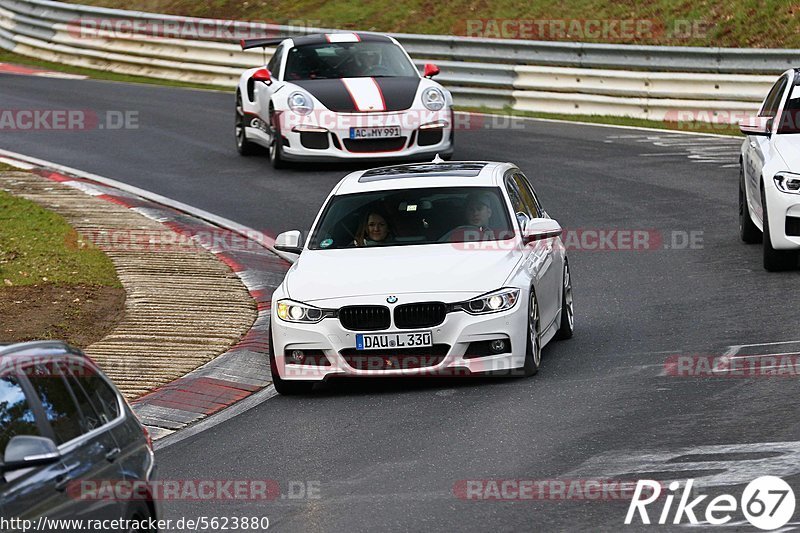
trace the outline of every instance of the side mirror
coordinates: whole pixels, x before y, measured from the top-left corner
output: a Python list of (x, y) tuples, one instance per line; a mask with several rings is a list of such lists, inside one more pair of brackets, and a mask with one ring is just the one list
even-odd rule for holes
[(299, 255), (302, 251), (303, 244), (302, 243), (302, 233), (298, 230), (292, 230), (279, 234), (276, 238), (274, 248), (280, 251)]
[(739, 125), (741, 132), (747, 135), (769, 136), (771, 133), (773, 122), (773, 118), (769, 117), (751, 117), (740, 122)]
[(261, 81), (271, 85), (272, 82), (271, 75), (270, 71), (266, 68), (261, 68), (253, 73), (252, 78), (255, 81)]
[(432, 78), (440, 73), (439, 67), (432, 63), (426, 63), (424, 66), (424, 72), (423, 76), (426, 78)]
[(61, 458), (56, 445), (50, 438), (35, 436), (22, 435), (13, 437), (7, 444), (4, 454), (3, 462), (0, 466), (0, 470), (6, 472), (48, 464), (58, 461)]
[(532, 242), (561, 236), (563, 230), (559, 223), (553, 219), (545, 218), (536, 218), (529, 221), (523, 231), (523, 244), (528, 244)]
[(516, 217), (518, 224), (524, 235), (524, 233), (531, 219), (526, 213), (521, 212), (517, 212)]

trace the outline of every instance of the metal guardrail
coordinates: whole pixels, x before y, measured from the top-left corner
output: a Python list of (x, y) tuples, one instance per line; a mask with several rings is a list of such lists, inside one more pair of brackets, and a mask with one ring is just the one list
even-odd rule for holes
[[(577, 114), (616, 114), (661, 120), (675, 110), (690, 109), (710, 110), (712, 115), (732, 117), (755, 108), (777, 73), (800, 63), (800, 50), (779, 50), (644, 46), (470, 38), (449, 36), (394, 34), (420, 66), (433, 58), (443, 71), (438, 79), (452, 91), (458, 104)], [(0, 0), (0, 48), (36, 58), (73, 65), (172, 80), (189, 81), (232, 89), (242, 70), (263, 62), (260, 51), (241, 51), (233, 34), (287, 36), (336, 30), (193, 18), (103, 8), (44, 0)], [(163, 37), (158, 31), (171, 26), (204, 28), (211, 34), (200, 39)], [(86, 31), (96, 22), (104, 22), (112, 31)], [(112, 30), (128, 23), (137, 29), (124, 34)]]

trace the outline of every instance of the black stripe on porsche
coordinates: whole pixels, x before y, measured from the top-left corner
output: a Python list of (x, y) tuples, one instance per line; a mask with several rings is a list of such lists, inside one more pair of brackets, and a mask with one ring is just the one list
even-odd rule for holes
[[(359, 112), (342, 79), (319, 79), (317, 80), (297, 80), (291, 82), (306, 90), (321, 102), (327, 109), (337, 112)], [(419, 83), (419, 77), (396, 77), (374, 78), (383, 96), (387, 111), (398, 111), (410, 108), (413, 103)]]
[(316, 98), (328, 109), (335, 112), (356, 112), (357, 109), (354, 102), (341, 79), (319, 79), (317, 80), (298, 80), (290, 82), (303, 88)]
[(412, 106), (418, 87), (420, 79), (416, 77), (409, 76), (405, 77), (380, 77), (374, 78), (383, 96), (386, 108), (386, 111), (396, 111), (408, 109)]

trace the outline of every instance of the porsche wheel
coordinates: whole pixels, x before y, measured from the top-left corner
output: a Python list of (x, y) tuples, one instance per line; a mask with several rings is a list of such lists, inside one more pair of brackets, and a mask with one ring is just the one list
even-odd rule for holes
[(286, 168), (287, 164), (282, 155), (282, 138), (279, 121), (276, 118), (273, 110), (271, 108), (270, 113), (270, 125), (271, 141), (269, 147), (269, 159), (273, 168), (278, 169)]
[(245, 128), (247, 121), (246, 116), (243, 109), (241, 93), (237, 92), (236, 97), (236, 111), (235, 134), (235, 139), (238, 153), (243, 156), (249, 156), (258, 154), (260, 151), (258, 145), (248, 140), (247, 137)]

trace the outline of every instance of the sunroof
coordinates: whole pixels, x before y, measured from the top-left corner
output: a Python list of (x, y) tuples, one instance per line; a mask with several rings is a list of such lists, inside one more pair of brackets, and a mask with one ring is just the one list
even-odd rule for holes
[(366, 171), (358, 180), (361, 183), (365, 183), (393, 179), (399, 179), (419, 177), (475, 177), (479, 175), (481, 170), (486, 166), (486, 163), (480, 162), (453, 162), (451, 163), (435, 163), (413, 164), (379, 168)]

